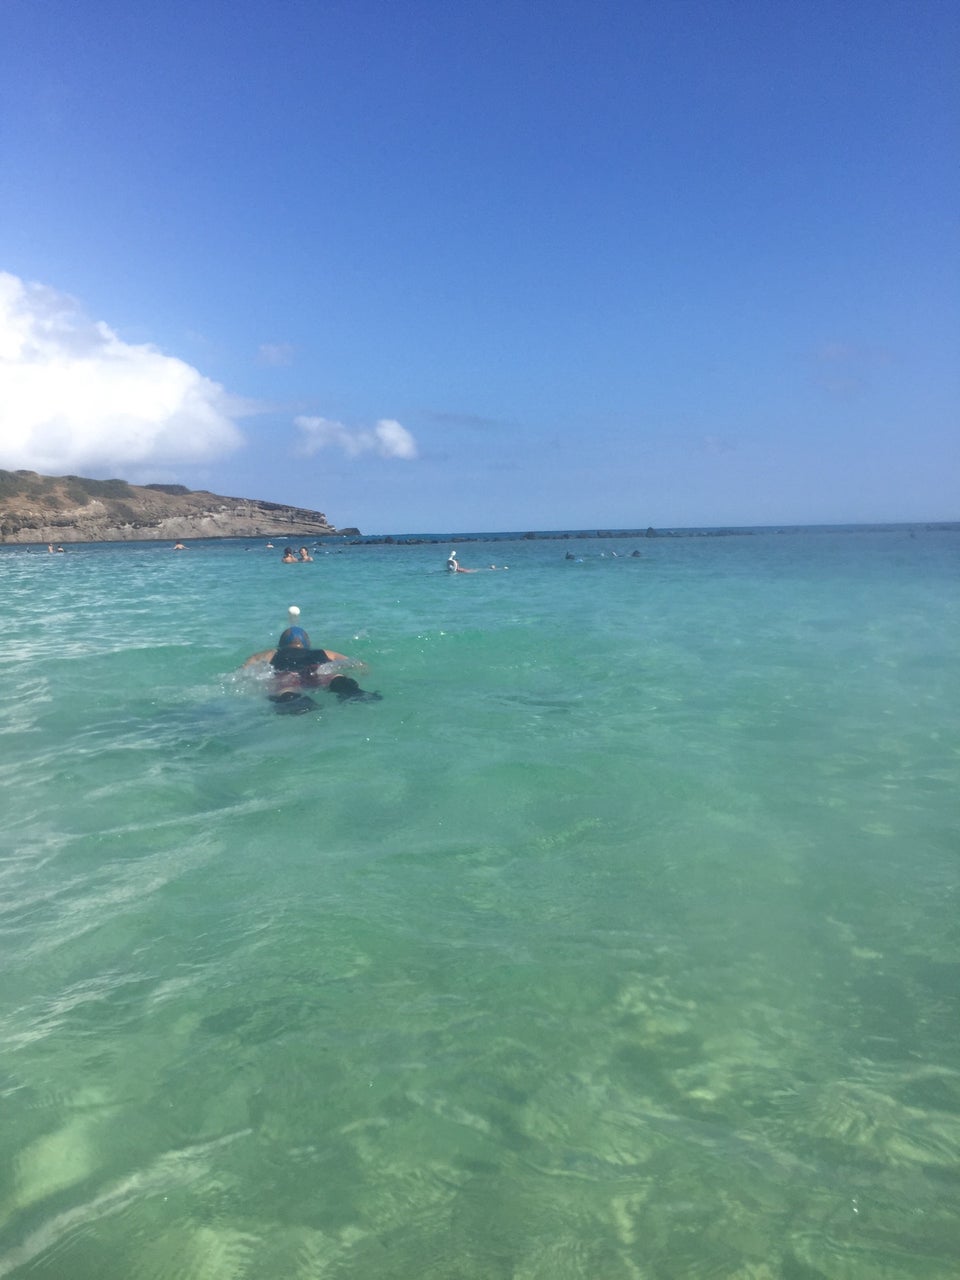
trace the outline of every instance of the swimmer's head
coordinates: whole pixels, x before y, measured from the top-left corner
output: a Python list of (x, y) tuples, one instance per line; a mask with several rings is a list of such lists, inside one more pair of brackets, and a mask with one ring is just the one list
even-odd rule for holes
[(290, 626), (282, 633), (277, 644), (277, 649), (291, 648), (289, 647), (311, 649), (309, 636), (304, 629), (299, 626)]

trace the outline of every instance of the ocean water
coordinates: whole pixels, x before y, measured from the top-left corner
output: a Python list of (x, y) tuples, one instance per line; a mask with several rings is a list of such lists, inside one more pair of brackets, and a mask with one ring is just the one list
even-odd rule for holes
[[(70, 547), (66, 554), (0, 549), (0, 765), (4, 813), (0, 841), (0, 1277), (73, 1280), (875, 1280), (960, 1274), (960, 584), (960, 530), (930, 528), (686, 538), (465, 542), (462, 564), (508, 563), (509, 571), (446, 575), (446, 546), (346, 546), (292, 567), (259, 542)], [(309, 716), (278, 716), (243, 658), (274, 643), (294, 603), (314, 642), (361, 659), (381, 702), (341, 703), (324, 693)]]

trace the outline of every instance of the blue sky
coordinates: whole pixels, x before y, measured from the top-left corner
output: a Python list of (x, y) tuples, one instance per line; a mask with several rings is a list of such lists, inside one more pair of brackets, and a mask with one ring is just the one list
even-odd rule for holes
[(334, 524), (375, 532), (762, 524), (957, 519), (958, 510), (960, 13), (951, 2), (543, 2), (172, 0), (0, 0), (0, 467), (183, 484), (321, 509)]

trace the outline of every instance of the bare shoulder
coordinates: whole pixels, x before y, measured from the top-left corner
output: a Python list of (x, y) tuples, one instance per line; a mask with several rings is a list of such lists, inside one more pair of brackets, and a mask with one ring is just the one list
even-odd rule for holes
[(270, 661), (276, 653), (276, 649), (270, 649), (250, 656), (242, 665), (243, 668), (262, 662)]

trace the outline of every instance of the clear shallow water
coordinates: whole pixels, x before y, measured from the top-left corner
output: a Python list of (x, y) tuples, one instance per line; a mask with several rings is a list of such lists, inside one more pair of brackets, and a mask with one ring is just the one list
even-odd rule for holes
[[(510, 572), (445, 575), (446, 546), (360, 546), (287, 567), (258, 543), (76, 547), (63, 554), (0, 551), (0, 764), (5, 822), (0, 840), (0, 1276), (80, 1280), (622, 1280), (703, 1277), (801, 1280), (956, 1276), (960, 1250), (960, 953), (957, 785), (960, 768), (960, 534), (906, 531), (692, 539), (464, 544), (462, 563), (508, 562)], [(294, 602), (314, 642), (365, 659), (382, 703), (341, 705), (325, 695), (311, 716), (277, 717), (242, 659), (274, 642)]]

